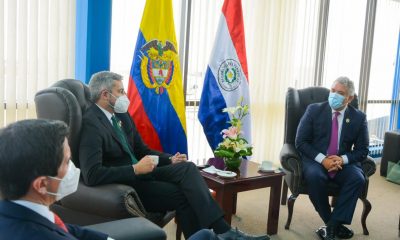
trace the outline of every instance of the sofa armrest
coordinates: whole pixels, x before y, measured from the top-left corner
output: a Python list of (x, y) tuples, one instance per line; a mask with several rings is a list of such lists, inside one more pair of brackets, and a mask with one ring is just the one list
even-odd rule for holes
[(117, 219), (130, 217), (131, 216), (128, 212), (125, 205), (125, 200), (129, 194), (136, 193), (134, 189), (128, 185), (118, 184), (110, 184), (98, 186), (88, 186), (80, 181), (76, 192), (66, 197), (61, 200), (61, 205), (66, 208), (72, 209), (76, 211)]
[(165, 232), (159, 227), (145, 218), (138, 217), (136, 218), (131, 218), (102, 223), (93, 225), (86, 226), (85, 228), (87, 228), (108, 234), (112, 238), (116, 240), (129, 240), (133, 239), (138, 240), (165, 240), (167, 237)]

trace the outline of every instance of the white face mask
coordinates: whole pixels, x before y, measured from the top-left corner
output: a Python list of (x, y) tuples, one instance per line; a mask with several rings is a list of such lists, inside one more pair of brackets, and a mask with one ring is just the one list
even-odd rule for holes
[(114, 95), (110, 93), (110, 95), (117, 99), (116, 100), (114, 107), (110, 104), (111, 107), (113, 107), (115, 112), (118, 113), (126, 113), (130, 104), (130, 102), (127, 96), (125, 95), (123, 95), (119, 97), (118, 98), (114, 96)]
[(52, 179), (60, 181), (59, 187), (57, 193), (49, 192), (47, 190), (47, 194), (55, 196), (57, 201), (63, 198), (68, 195), (74, 193), (77, 189), (79, 181), (80, 173), (80, 169), (76, 168), (73, 162), (69, 160), (69, 164), (67, 172), (65, 176), (61, 179), (56, 177), (48, 176), (51, 180)]

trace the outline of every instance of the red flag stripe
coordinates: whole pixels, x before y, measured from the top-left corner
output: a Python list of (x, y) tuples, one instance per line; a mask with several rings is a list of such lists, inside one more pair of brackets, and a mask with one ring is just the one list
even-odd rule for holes
[[(131, 115), (134, 122), (137, 128), (137, 129), (141, 129), (141, 133), (146, 132), (146, 134), (141, 134), (143, 141), (148, 144), (149, 147), (154, 150), (163, 151), (162, 146), (160, 142), (159, 137), (151, 122), (146, 113), (141, 99), (135, 84), (131, 76), (130, 77), (128, 88), (128, 97), (131, 103), (128, 109), (129, 114)], [(134, 112), (138, 116), (134, 117)]]
[(249, 81), (248, 74), (247, 60), (246, 56), (244, 24), (242, 10), (241, 0), (225, 0), (222, 9), (222, 13), (224, 14), (227, 24), (232, 41), (234, 45), (244, 74), (245, 74), (247, 81)]

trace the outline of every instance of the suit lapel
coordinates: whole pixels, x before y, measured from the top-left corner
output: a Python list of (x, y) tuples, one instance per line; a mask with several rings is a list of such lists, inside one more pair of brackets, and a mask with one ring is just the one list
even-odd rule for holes
[(125, 135), (127, 139), (126, 138), (128, 146), (132, 154), (133, 152), (134, 154), (133, 144), (131, 144), (131, 140), (133, 139), (130, 139), (131, 135), (129, 132), (130, 130), (129, 131), (130, 124), (129, 120), (130, 116), (128, 113), (117, 113), (115, 114), (118, 120), (119, 119), (121, 122), (121, 128)]
[(34, 211), (30, 209), (12, 202), (6, 201), (0, 201), (0, 213), (1, 213), (12, 218), (20, 219), (20, 221), (29, 221), (43, 226), (49, 229), (50, 230), (58, 232), (61, 235), (66, 236), (71, 239), (72, 235), (66, 232), (53, 223), (51, 222), (46, 218), (42, 216)]
[(119, 138), (115, 132), (114, 128), (107, 117), (106, 116), (98, 106), (94, 104), (95, 112), (96, 116), (104, 127), (121, 146), (122, 146), (121, 140)]
[(344, 113), (343, 119), (342, 121), (342, 125), (340, 138), (339, 147), (339, 151), (341, 150), (344, 136), (348, 131), (349, 125), (349, 123), (351, 119), (349, 107), (347, 107)]
[(327, 103), (326, 105), (323, 114), (323, 116), (325, 116), (326, 127), (325, 131), (326, 131), (325, 135), (328, 136), (327, 141), (327, 145), (326, 147), (327, 149), (330, 141), (331, 134), (332, 122), (332, 111), (329, 105)]
[[(107, 117), (98, 106), (94, 104), (94, 105), (96, 109), (96, 114), (98, 118), (101, 123), (107, 130), (118, 143), (123, 151), (129, 154), (125, 149), (123, 146), (123, 144), (115, 131), (114, 127), (112, 125)], [(128, 142), (128, 147), (130, 147), (129, 140)], [(125, 132), (123, 127), (121, 131)], [(118, 116), (117, 119), (119, 119)], [(131, 150), (133, 153), (132, 149)]]

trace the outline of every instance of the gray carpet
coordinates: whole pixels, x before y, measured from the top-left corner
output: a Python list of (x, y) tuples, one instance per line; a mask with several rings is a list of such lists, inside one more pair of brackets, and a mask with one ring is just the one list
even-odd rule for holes
[[(400, 186), (389, 182), (379, 175), (379, 165), (377, 172), (370, 178), (370, 182), (368, 198), (372, 205), (372, 209), (367, 219), (367, 225), (370, 235), (368, 236), (363, 235), (361, 223), (362, 204), (359, 200), (350, 228), (354, 230), (355, 235), (352, 239), (359, 240), (363, 239), (380, 240), (399, 240), (399, 235), (400, 195)], [(287, 206), (281, 206), (278, 230), (278, 234), (270, 237), (274, 240), (279, 240), (283, 239), (288, 240), (302, 239), (307, 240), (319, 240), (314, 231), (323, 224), (307, 196), (302, 194), (295, 202), (292, 222), (289, 230), (284, 229), (288, 213)], [(269, 202), (269, 189), (261, 189), (257, 190), (239, 193), (238, 200), (237, 214), (233, 216), (232, 225), (248, 233), (255, 234), (262, 234), (266, 232), (267, 207)], [(167, 233), (169, 240), (175, 239), (175, 233), (176, 227), (175, 223), (171, 222), (164, 228)]]

